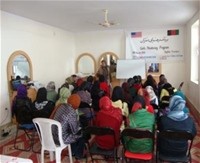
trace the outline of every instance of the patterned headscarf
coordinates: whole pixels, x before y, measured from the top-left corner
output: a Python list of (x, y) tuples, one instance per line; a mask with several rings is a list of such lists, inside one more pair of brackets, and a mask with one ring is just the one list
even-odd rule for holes
[(183, 98), (177, 95), (173, 96), (172, 96), (169, 102), (169, 110), (170, 110), (168, 114), (167, 113), (167, 117), (168, 117), (176, 121), (182, 121), (188, 118), (188, 115), (183, 111), (185, 107), (186, 102), (184, 101), (186, 100), (181, 99)]
[(146, 88), (145, 88), (149, 95), (150, 99), (151, 100), (157, 99), (155, 98), (157, 97), (152, 87), (150, 86), (146, 86)]
[(22, 84), (18, 87), (17, 92), (17, 98), (23, 98), (27, 97), (27, 89), (25, 85)]
[(90, 104), (92, 101), (91, 96), (89, 92), (85, 91), (81, 90), (83, 91), (78, 91), (77, 93), (80, 97), (82, 102), (84, 102), (88, 104)]

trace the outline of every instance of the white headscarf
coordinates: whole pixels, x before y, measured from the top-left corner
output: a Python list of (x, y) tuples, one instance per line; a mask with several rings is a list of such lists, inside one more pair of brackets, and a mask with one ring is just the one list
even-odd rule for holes
[(146, 86), (146, 88), (145, 88), (149, 95), (151, 103), (153, 101), (154, 104), (158, 105), (158, 99), (152, 87), (153, 86)]

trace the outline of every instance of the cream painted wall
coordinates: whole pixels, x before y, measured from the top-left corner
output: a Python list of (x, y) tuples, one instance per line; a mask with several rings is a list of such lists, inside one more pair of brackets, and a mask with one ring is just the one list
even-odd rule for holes
[[(33, 67), (33, 79), (41, 82), (46, 86), (48, 82), (52, 80), (55, 81), (57, 88), (65, 81), (65, 78), (75, 72), (75, 46), (74, 35), (66, 31), (43, 24), (27, 19), (14, 15), (2, 11), (1, 16), (1, 28), (2, 33), (1, 38), (2, 42), (1, 53), (1, 93), (0, 122), (0, 126), (10, 121), (10, 108), (8, 92), (7, 79), (7, 63), (10, 56), (13, 52), (17, 50), (21, 50), (27, 53), (31, 59)], [(8, 113), (4, 108), (9, 108), (9, 115)]]
[(104, 53), (105, 52), (112, 52), (116, 54), (119, 58), (124, 58), (125, 56), (124, 49), (125, 47), (124, 36), (125, 38), (123, 30), (109, 30), (107, 31), (102, 31), (79, 33), (75, 34), (75, 39), (76, 55), (77, 59), (79, 55), (83, 53), (87, 52), (92, 54), (96, 60), (96, 64), (98, 62), (100, 55)]
[[(187, 86), (187, 90), (188, 90), (186, 95), (195, 107), (196, 107), (200, 114), (200, 75), (199, 78), (199, 84), (197, 84), (193, 82), (190, 81), (190, 77), (191, 71), (190, 73), (191, 67), (191, 35), (191, 25), (198, 19), (200, 19), (200, 10), (187, 24), (187, 41), (186, 45), (187, 50), (186, 51), (187, 55), (186, 64), (186, 70)], [(200, 71), (200, 56), (198, 61), (199, 65), (199, 73)], [(200, 40), (199, 43), (200, 45)]]

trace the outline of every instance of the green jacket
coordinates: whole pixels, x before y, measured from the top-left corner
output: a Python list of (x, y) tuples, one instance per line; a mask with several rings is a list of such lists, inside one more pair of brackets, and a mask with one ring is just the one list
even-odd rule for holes
[[(145, 109), (141, 109), (129, 115), (130, 126), (128, 127), (133, 128), (139, 128), (148, 129), (152, 131), (154, 130), (155, 119), (154, 114), (153, 114), (149, 112)], [(127, 137), (124, 138), (126, 149), (132, 152), (141, 153), (147, 153), (152, 151), (153, 144), (152, 140), (148, 139), (131, 139)]]

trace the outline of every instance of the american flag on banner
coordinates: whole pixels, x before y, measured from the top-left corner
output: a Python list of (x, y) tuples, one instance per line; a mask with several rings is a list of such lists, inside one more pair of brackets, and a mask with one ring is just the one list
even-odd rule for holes
[(142, 37), (142, 32), (131, 32), (131, 38), (138, 38)]

